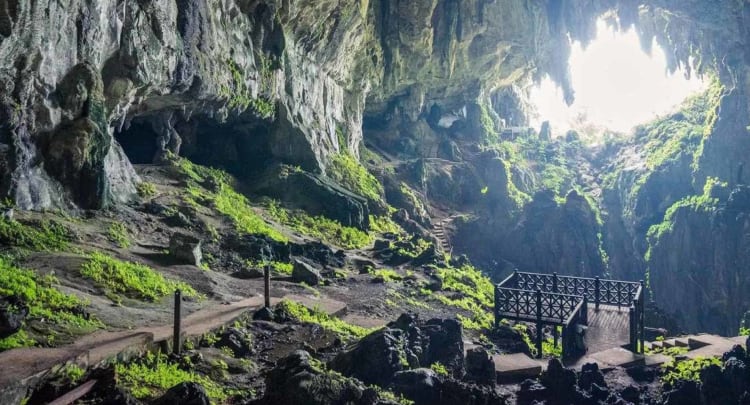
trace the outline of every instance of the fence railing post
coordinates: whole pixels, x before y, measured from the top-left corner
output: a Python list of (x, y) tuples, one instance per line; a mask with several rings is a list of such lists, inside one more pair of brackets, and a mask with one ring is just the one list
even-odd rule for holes
[(600, 297), (600, 279), (597, 275), (597, 277), (595, 277), (595, 309), (599, 311)]
[(629, 326), (630, 350), (636, 353), (637, 349), (635, 340), (635, 327), (636, 323), (635, 314), (635, 308), (632, 304), (629, 309)]
[(514, 282), (513, 286), (516, 288), (520, 288), (520, 278), (518, 268), (514, 269), (514, 276), (513, 278)]
[(176, 289), (174, 293), (174, 314), (173, 337), (173, 354), (181, 354), (181, 301), (181, 289)]
[(645, 351), (645, 295), (644, 284), (643, 280), (640, 280), (640, 309), (639, 313), (640, 315), (639, 320), (640, 338), (641, 344), (640, 349), (641, 349), (640, 353), (643, 354)]
[(581, 310), (582, 311), (581, 316), (581, 320), (584, 325), (588, 325), (588, 300), (586, 296), (584, 294), (583, 299), (583, 304)]
[(541, 292), (538, 288), (536, 291), (536, 321), (537, 319), (536, 326), (537, 332), (536, 337), (537, 355), (538, 359), (542, 357), (542, 323)]
[(499, 327), (500, 322), (498, 312), (499, 314), (499, 299), (498, 294), (499, 290), (499, 286), (496, 284), (494, 288), (494, 308), (493, 310), (495, 319), (494, 320), (494, 325), (496, 330), (500, 328)]
[(553, 275), (553, 279), (552, 292), (554, 293), (558, 293), (558, 276), (556, 272), (554, 272)]

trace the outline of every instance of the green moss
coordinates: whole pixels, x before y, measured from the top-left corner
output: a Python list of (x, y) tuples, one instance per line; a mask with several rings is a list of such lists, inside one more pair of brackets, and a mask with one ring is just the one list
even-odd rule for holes
[(96, 251), (88, 256), (88, 261), (82, 265), (80, 272), (83, 277), (93, 280), (97, 286), (104, 289), (110, 296), (120, 294), (133, 298), (151, 301), (156, 301), (161, 298), (174, 293), (175, 289), (180, 289), (185, 297), (198, 297), (198, 293), (186, 283), (167, 279), (148, 266), (138, 263), (121, 261)]
[(65, 251), (69, 246), (69, 242), (68, 230), (61, 224), (51, 221), (43, 221), (37, 226), (27, 225), (17, 221), (13, 220), (0, 219), (0, 244), (7, 246), (19, 247), (39, 251)]
[(148, 400), (157, 398), (170, 388), (182, 382), (194, 382), (200, 384), (205, 390), (212, 403), (223, 403), (231, 396), (237, 394), (239, 390), (228, 390), (210, 378), (192, 371), (184, 370), (176, 363), (170, 361), (166, 355), (148, 353), (144, 358), (128, 364), (115, 364), (116, 384), (131, 393), (136, 399)]
[(131, 246), (131, 242), (129, 233), (127, 227), (121, 222), (114, 222), (109, 226), (107, 235), (109, 240), (116, 244), (118, 246), (122, 248), (127, 248)]
[[(272, 270), (278, 273), (287, 275), (291, 275), (293, 271), (293, 265), (292, 263), (276, 261), (272, 261), (268, 264), (270, 264)], [(265, 263), (261, 261), (248, 260), (246, 263), (248, 267), (254, 268), (263, 269)]]
[[(245, 81), (244, 76), (239, 67), (232, 59), (227, 59), (227, 67), (233, 78), (232, 87), (223, 86), (218, 93), (228, 99), (230, 108), (236, 109), (243, 111), (250, 107), (262, 117), (269, 118), (275, 116), (275, 104), (262, 94), (257, 97), (253, 97)], [(272, 85), (272, 80), (271, 61), (262, 54), (259, 58), (260, 82), (260, 91), (269, 93)]]
[(58, 373), (65, 381), (71, 384), (77, 384), (84, 376), (87, 371), (76, 364), (72, 363), (67, 363)]
[(156, 188), (154, 184), (147, 182), (141, 182), (136, 185), (136, 189), (138, 194), (141, 198), (149, 198), (153, 197), (156, 193)]
[(373, 275), (373, 280), (377, 280), (384, 283), (394, 282), (398, 281), (402, 281), (404, 277), (392, 269), (377, 269), (379, 270), (374, 270), (369, 273)]
[(351, 227), (347, 227), (336, 221), (327, 218), (323, 216), (312, 216), (301, 210), (296, 210), (292, 211), (282, 207), (278, 202), (272, 201), (268, 205), (268, 213), (275, 220), (287, 226), (304, 235), (319, 239), (325, 242), (349, 249), (363, 248), (370, 245), (373, 241), (373, 237), (367, 233), (358, 229)]
[(330, 163), (328, 174), (332, 179), (346, 188), (373, 201), (380, 201), (384, 192), (383, 187), (377, 179), (363, 167), (355, 157), (347, 153), (340, 153), (333, 156)]
[[(201, 203), (212, 204), (214, 208), (232, 221), (236, 230), (240, 233), (265, 235), (278, 242), (287, 242), (288, 238), (264, 221), (262, 217), (254, 212), (247, 198), (233, 189), (229, 182), (229, 176), (224, 172), (217, 169), (209, 168), (194, 164), (186, 159), (174, 157), (173, 163), (188, 179), (188, 185), (186, 199), (194, 205), (200, 205)], [(215, 191), (208, 191), (199, 185), (207, 182), (211, 182), (215, 187)]]
[(459, 268), (450, 267), (437, 269), (437, 275), (441, 279), (443, 290), (458, 292), (475, 300), (477, 303), (486, 307), (493, 307), (494, 303), (494, 287), (491, 280), (479, 270), (472, 266), (467, 264)]
[(712, 365), (722, 366), (720, 360), (716, 358), (706, 358), (698, 357), (696, 358), (670, 362), (663, 365), (664, 373), (661, 379), (664, 383), (672, 385), (679, 380), (687, 380), (699, 382), (701, 370)]
[[(47, 326), (56, 329), (67, 329), (71, 328), (91, 330), (104, 326), (101, 322), (93, 318), (86, 319), (81, 314), (80, 308), (84, 307), (88, 304), (73, 295), (65, 294), (53, 287), (59, 281), (52, 275), (41, 276), (30, 270), (17, 267), (7, 258), (0, 256), (0, 296), (19, 296), (29, 308), (29, 317), (26, 322), (40, 320)], [(36, 338), (30, 336), (25, 327), (15, 334), (0, 340), (0, 350), (29, 346), (37, 344)], [(53, 336), (49, 335), (48, 340)]]
[(439, 362), (436, 362), (432, 364), (431, 363), (430, 368), (437, 374), (443, 376), (448, 376), (449, 374), (448, 370), (443, 364)]
[(529, 350), (529, 352), (532, 356), (536, 356), (538, 352), (536, 346), (532, 341), (529, 333), (527, 325), (519, 323), (512, 327), (512, 329), (520, 333), (522, 338), (524, 342), (527, 346)]
[(370, 231), (379, 234), (389, 233), (400, 234), (405, 234), (404, 230), (390, 218), (386, 216), (379, 216), (369, 215)]
[(349, 324), (338, 318), (331, 316), (324, 312), (316, 308), (311, 309), (299, 303), (285, 299), (284, 298), (277, 306), (276, 310), (300, 322), (316, 324), (328, 330), (346, 337), (350, 337), (361, 338), (372, 331), (355, 325)]

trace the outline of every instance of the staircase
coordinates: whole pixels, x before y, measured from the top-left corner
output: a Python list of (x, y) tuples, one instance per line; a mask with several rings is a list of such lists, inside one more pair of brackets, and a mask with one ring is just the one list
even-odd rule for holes
[(455, 218), (449, 217), (434, 223), (432, 232), (438, 240), (440, 244), (440, 247), (444, 253), (450, 254), (452, 251), (452, 246), (446, 230), (446, 226)]

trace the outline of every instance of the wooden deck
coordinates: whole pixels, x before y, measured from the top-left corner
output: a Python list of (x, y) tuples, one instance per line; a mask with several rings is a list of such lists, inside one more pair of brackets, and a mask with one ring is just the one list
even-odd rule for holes
[(600, 305), (599, 310), (595, 310), (595, 305), (589, 303), (588, 310), (588, 317), (589, 321), (585, 339), (587, 348), (587, 353), (594, 353), (625, 345), (629, 343), (629, 309), (626, 307), (620, 307), (609, 305)]

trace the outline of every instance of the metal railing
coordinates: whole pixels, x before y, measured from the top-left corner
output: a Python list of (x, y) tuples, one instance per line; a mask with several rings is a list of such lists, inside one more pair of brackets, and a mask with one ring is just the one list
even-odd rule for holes
[[(537, 352), (541, 356), (541, 329), (544, 324), (562, 326), (562, 346), (564, 358), (574, 342), (574, 330), (575, 324), (588, 324), (588, 304), (593, 302), (597, 311), (601, 304), (630, 307), (629, 340), (631, 351), (643, 353), (644, 330), (643, 291), (642, 282), (635, 282), (568, 276), (560, 276), (556, 274), (525, 273), (517, 271), (495, 286), (495, 310), (496, 326), (503, 318), (537, 323)], [(557, 331), (555, 327), (555, 343), (557, 340)]]

